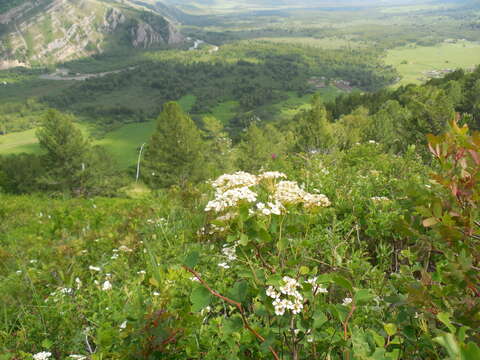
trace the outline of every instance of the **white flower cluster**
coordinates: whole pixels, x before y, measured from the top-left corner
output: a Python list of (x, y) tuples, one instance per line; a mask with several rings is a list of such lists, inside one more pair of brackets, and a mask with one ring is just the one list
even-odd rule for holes
[(242, 187), (248, 187), (253, 186), (258, 184), (258, 180), (257, 176), (244, 172), (237, 172), (233, 174), (225, 174), (221, 176), (216, 180), (212, 182), (212, 186), (219, 191), (223, 192), (230, 189)]
[(382, 197), (384, 196), (380, 197), (372, 197), (371, 200), (375, 202), (385, 202), (390, 201), (390, 199), (386, 197)]
[(274, 196), (275, 200), (281, 203), (286, 204), (298, 204), (303, 203), (306, 208), (327, 207), (331, 205), (330, 201), (325, 195), (321, 194), (311, 194), (300, 188), (297, 182), (291, 181), (281, 181), (277, 184)]
[(217, 191), (216, 195), (214, 200), (210, 201), (207, 205), (205, 209), (206, 212), (213, 211), (219, 213), (227, 210), (228, 209), (237, 207), (240, 202), (245, 201), (251, 203), (256, 202), (257, 198), (257, 194), (253, 191), (246, 187), (241, 187), (239, 188), (235, 188), (224, 191)]
[(33, 354), (33, 359), (36, 360), (48, 360), (53, 355), (49, 352), (40, 352), (34, 355)]
[(236, 249), (238, 245), (239, 244), (235, 244), (232, 246), (224, 245), (224, 246), (222, 250), (222, 254), (226, 257), (227, 261), (225, 262), (219, 263), (218, 266), (225, 269), (229, 269), (230, 267), (229, 263), (227, 262), (235, 261), (237, 258), (236, 253)]
[(290, 310), (294, 315), (301, 313), (303, 309), (303, 297), (297, 289), (300, 285), (297, 280), (294, 279), (287, 276), (283, 277), (284, 285), (280, 286), (279, 293), (273, 286), (269, 286), (266, 291), (267, 296), (273, 299), (272, 305), (274, 306), (276, 315), (281, 316), (285, 314), (286, 310)]
[(353, 301), (353, 299), (351, 298), (346, 297), (348, 298), (343, 299), (343, 303), (342, 304), (343, 306), (347, 306), (351, 304)]
[(235, 209), (239, 203), (244, 202), (255, 204), (250, 210), (250, 215), (259, 215), (263, 216), (280, 215), (286, 211), (284, 205), (291, 204), (298, 204), (302, 203), (308, 209), (320, 207), (327, 207), (331, 205), (329, 200), (324, 194), (312, 194), (307, 192), (300, 187), (297, 182), (284, 180), (270, 182), (265, 184), (270, 194), (267, 202), (257, 202), (258, 194), (250, 188), (260, 184), (264, 181), (282, 179), (286, 178), (285, 174), (278, 172), (264, 172), (257, 176), (244, 172), (239, 172), (232, 174), (226, 174), (221, 176), (216, 180), (212, 184), (216, 191), (215, 198), (206, 205), (205, 212), (225, 213), (216, 220), (225, 221), (229, 221), (237, 216)]
[(283, 173), (274, 171), (272, 172), (265, 172), (259, 175), (258, 178), (261, 180), (268, 179), (272, 179), (287, 178), (287, 176)]
[(315, 277), (304, 281), (312, 286), (312, 292), (314, 296), (321, 293), (328, 293), (328, 289), (326, 288), (324, 288), (317, 283), (317, 277)]
[(252, 215), (256, 214), (262, 216), (279, 215), (280, 215), (287, 210), (285, 208), (280, 202), (277, 201), (273, 202), (266, 202), (268, 203), (258, 202), (256, 205), (256, 209), (250, 209), (249, 214)]

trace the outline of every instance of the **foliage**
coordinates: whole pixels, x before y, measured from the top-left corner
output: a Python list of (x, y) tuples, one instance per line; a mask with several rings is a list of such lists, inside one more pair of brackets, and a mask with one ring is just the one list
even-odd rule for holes
[(152, 136), (145, 153), (143, 177), (149, 184), (155, 187), (168, 187), (176, 184), (183, 185), (189, 181), (193, 182), (201, 180), (205, 175), (205, 156), (202, 152), (203, 144), (199, 131), (194, 122), (182, 110), (178, 104), (172, 102), (164, 105), (164, 108), (157, 121), (157, 127), (155, 132)]

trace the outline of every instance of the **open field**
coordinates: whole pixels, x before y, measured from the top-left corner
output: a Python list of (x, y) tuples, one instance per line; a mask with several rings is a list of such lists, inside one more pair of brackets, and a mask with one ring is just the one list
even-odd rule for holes
[(353, 41), (347, 38), (333, 37), (322, 38), (304, 37), (276, 37), (270, 38), (266, 37), (257, 39), (255, 40), (270, 41), (276, 43), (282, 43), (307, 46), (324, 49), (330, 49), (353, 48), (357, 48), (368, 45), (367, 44), (359, 41)]
[(435, 46), (424, 47), (416, 46), (411, 46), (393, 49), (388, 52), (384, 62), (397, 68), (402, 77), (401, 82), (397, 85), (404, 85), (410, 83), (420, 83), (427, 80), (423, 73), (425, 71), (474, 67), (480, 63), (480, 43), (464, 41), (460, 41), (456, 43), (445, 43)]

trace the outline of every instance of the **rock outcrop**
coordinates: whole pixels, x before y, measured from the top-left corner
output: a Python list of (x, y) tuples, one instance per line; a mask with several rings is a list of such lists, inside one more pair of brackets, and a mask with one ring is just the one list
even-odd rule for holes
[(0, 25), (4, 27), (0, 33), (0, 66), (6, 68), (20, 65), (47, 64), (61, 62), (102, 52), (107, 50), (111, 47), (140, 48), (150, 48), (181, 43), (185, 40), (173, 23), (164, 17), (149, 10), (137, 6), (117, 5), (113, 1), (85, 0), (31, 0), (0, 15)]

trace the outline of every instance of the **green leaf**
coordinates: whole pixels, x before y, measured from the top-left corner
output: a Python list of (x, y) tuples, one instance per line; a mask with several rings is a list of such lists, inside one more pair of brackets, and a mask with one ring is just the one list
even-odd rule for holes
[(455, 338), (452, 334), (447, 334), (443, 336), (435, 338), (434, 341), (438, 343), (446, 349), (451, 359), (459, 359), (460, 349), (457, 342)]
[(317, 329), (321, 327), (322, 325), (326, 323), (328, 319), (326, 315), (321, 311), (316, 311), (313, 316), (314, 321), (313, 324), (313, 328)]
[(301, 266), (300, 269), (300, 273), (301, 275), (305, 275), (309, 274), (309, 270), (310, 271), (308, 267), (304, 266)]
[(248, 245), (250, 241), (249, 237), (245, 234), (241, 234), (239, 242), (240, 245), (244, 246)]
[(208, 290), (205, 288), (200, 286), (195, 288), (192, 292), (190, 296), (190, 300), (193, 306), (192, 307), (192, 311), (196, 312), (200, 311), (210, 304), (212, 300), (212, 296)]
[(338, 285), (348, 290), (353, 291), (353, 286), (349, 280), (344, 277), (340, 275), (337, 274), (332, 277), (333, 282)]
[(287, 241), (289, 240), (284, 237), (277, 242), (277, 249), (280, 251), (285, 251), (283, 250), (287, 249), (289, 242)]
[(367, 289), (359, 289), (355, 294), (354, 301), (355, 299), (355, 304), (360, 305), (366, 304), (367, 303), (371, 301), (374, 297), (374, 295), (370, 293), (371, 292)]
[(53, 342), (48, 339), (46, 339), (42, 341), (41, 346), (44, 348), (48, 350), (49, 349), (53, 346)]
[(461, 352), (462, 360), (475, 360), (480, 359), (480, 348), (474, 343), (468, 343), (466, 347), (461, 350)]
[(392, 323), (387, 323), (389, 324), (384, 324), (384, 329), (386, 332), (388, 336), (394, 336), (397, 332), (398, 330), (396, 325)]
[(232, 299), (238, 302), (240, 302), (244, 301), (248, 294), (248, 283), (245, 281), (240, 281), (236, 283), (235, 284), (231, 290), (230, 289), (229, 295)]
[(442, 312), (437, 315), (438, 320), (442, 322), (448, 328), (451, 333), (455, 334), (456, 332), (456, 328), (451, 324), (450, 315), (450, 314), (443, 312)]
[(238, 332), (243, 328), (243, 323), (241, 318), (240, 315), (235, 315), (223, 321), (223, 329), (226, 334), (229, 335), (233, 333)]
[(194, 268), (197, 264), (199, 260), (199, 255), (198, 251), (191, 251), (186, 257), (183, 263), (186, 266), (190, 268)]
[(271, 237), (269, 233), (266, 229), (262, 228), (261, 227), (258, 231), (258, 235), (257, 233), (259, 240), (261, 240), (263, 242), (269, 242), (271, 241)]

